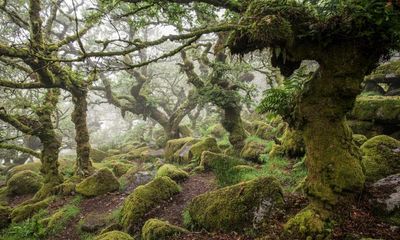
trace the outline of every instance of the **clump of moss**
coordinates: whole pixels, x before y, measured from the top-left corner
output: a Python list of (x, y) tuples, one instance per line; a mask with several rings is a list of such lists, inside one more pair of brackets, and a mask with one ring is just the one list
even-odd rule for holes
[(284, 227), (285, 233), (286, 236), (299, 237), (302, 239), (330, 239), (329, 237), (331, 232), (330, 225), (328, 220), (329, 212), (320, 207), (313, 204), (304, 209), (295, 216), (288, 221)]
[(367, 141), (368, 139), (367, 137), (361, 134), (353, 134), (353, 140), (358, 147), (359, 147)]
[(94, 238), (94, 240), (133, 240), (135, 239), (128, 234), (120, 231), (111, 231), (102, 234)]
[(168, 222), (159, 220), (157, 219), (149, 219), (144, 225), (142, 229), (142, 239), (145, 240), (166, 240), (172, 238), (170, 237), (178, 236), (183, 233), (189, 232), (186, 229), (176, 226), (173, 225)]
[(373, 121), (385, 123), (397, 123), (400, 119), (400, 96), (361, 96), (363, 97), (358, 97), (356, 101), (353, 109), (350, 115), (350, 118), (359, 120), (364, 121)]
[(227, 132), (223, 127), (221, 124), (217, 124), (210, 126), (207, 130), (211, 136), (219, 139), (224, 137), (227, 133)]
[(157, 177), (166, 176), (171, 178), (172, 180), (177, 181), (181, 181), (187, 179), (189, 176), (189, 174), (183, 170), (180, 169), (174, 165), (170, 164), (163, 164), (158, 170), (156, 175)]
[(224, 154), (220, 154), (207, 151), (202, 152), (200, 167), (206, 171), (213, 171), (217, 178), (219, 186), (224, 186), (232, 184), (232, 175), (230, 171), (234, 166), (240, 165), (244, 165), (247, 163), (240, 159), (229, 156)]
[(269, 154), (271, 158), (274, 157), (281, 157), (285, 156), (293, 158), (300, 157), (304, 156), (305, 152), (305, 145), (301, 131), (291, 129), (287, 127), (283, 134), (282, 138), (280, 139), (281, 143), (273, 146)]
[(157, 177), (152, 181), (144, 185), (138, 187), (126, 198), (121, 211), (121, 218), (120, 223), (126, 231), (131, 232), (138, 232), (140, 229), (140, 224), (142, 224), (144, 215), (163, 201), (168, 199), (172, 196), (180, 191), (178, 184), (168, 177)]
[(257, 121), (256, 124), (256, 128), (255, 135), (262, 139), (267, 140), (271, 140), (273, 139), (275, 135), (275, 131), (272, 126), (268, 124), (261, 121)]
[(32, 171), (36, 173), (39, 173), (41, 168), (41, 163), (39, 162), (32, 162), (34, 163), (29, 163), (21, 165), (16, 166), (10, 169), (7, 173), (6, 178), (6, 182), (15, 174), (22, 171), (28, 170)]
[(119, 183), (115, 176), (114, 175), (109, 169), (105, 168), (98, 170), (97, 172), (90, 176), (86, 178), (80, 183), (76, 185), (76, 191), (81, 194), (85, 196), (90, 197), (101, 195), (106, 193), (109, 192), (115, 191), (119, 189)]
[(14, 223), (22, 221), (28, 218), (33, 216), (34, 214), (47, 207), (50, 203), (54, 201), (54, 197), (49, 197), (41, 201), (34, 203), (29, 203), (20, 205), (12, 210), (11, 215), (12, 222)]
[(233, 231), (242, 232), (268, 222), (269, 218), (283, 206), (283, 197), (282, 190), (278, 183), (273, 178), (267, 177), (262, 177), (254, 180), (223, 188), (197, 196), (190, 203), (185, 210), (184, 217), (186, 227), (194, 229), (205, 229), (209, 231), (218, 231), (229, 232)]
[(196, 161), (200, 161), (201, 155), (204, 151), (209, 151), (211, 152), (220, 153), (221, 151), (218, 146), (217, 141), (213, 138), (206, 138), (192, 145), (190, 149), (184, 157), (185, 163), (188, 163), (193, 160)]
[(400, 141), (385, 135), (380, 135), (370, 139), (363, 144), (360, 149), (363, 153), (362, 162), (365, 172), (366, 178), (369, 181), (375, 181), (400, 171), (400, 156), (399, 152), (400, 146)]
[(16, 173), (7, 181), (7, 190), (9, 195), (21, 195), (25, 194), (34, 193), (36, 192), (42, 187), (43, 183), (43, 178), (38, 174), (32, 171), (28, 170), (24, 170)]
[(253, 139), (255, 138), (248, 140), (247, 139), (245, 145), (241, 151), (240, 154), (241, 157), (249, 161), (258, 162), (256, 163), (261, 163), (261, 160), (260, 155), (265, 153), (269, 150), (270, 146), (267, 145), (270, 144), (266, 141), (261, 140), (263, 139)]
[[(179, 150), (185, 145), (187, 145), (188, 151), (192, 145), (199, 141), (200, 140), (195, 139), (191, 137), (186, 137), (188, 138), (182, 138), (170, 140), (166, 143), (165, 150), (165, 158), (167, 162), (174, 162), (175, 160), (175, 156), (174, 156), (177, 152)], [(184, 154), (185, 153), (180, 154), (179, 152), (178, 155), (182, 155), (183, 158)]]
[(91, 148), (90, 154), (90, 158), (95, 162), (100, 162), (104, 160), (105, 158), (109, 156), (109, 154), (103, 151), (93, 148)]
[(7, 227), (11, 222), (11, 208), (6, 206), (0, 206), (0, 229)]

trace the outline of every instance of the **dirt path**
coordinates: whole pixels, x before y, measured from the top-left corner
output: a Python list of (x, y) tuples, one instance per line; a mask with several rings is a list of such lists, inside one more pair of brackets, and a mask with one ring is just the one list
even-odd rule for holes
[(215, 184), (215, 176), (211, 173), (200, 173), (192, 176), (184, 182), (180, 183), (182, 190), (180, 193), (172, 197), (171, 200), (165, 202), (161, 205), (151, 211), (147, 214), (145, 219), (154, 218), (162, 219), (168, 221), (172, 224), (181, 226), (183, 223), (182, 213), (187, 204), (195, 197), (199, 195), (212, 190), (216, 188)]

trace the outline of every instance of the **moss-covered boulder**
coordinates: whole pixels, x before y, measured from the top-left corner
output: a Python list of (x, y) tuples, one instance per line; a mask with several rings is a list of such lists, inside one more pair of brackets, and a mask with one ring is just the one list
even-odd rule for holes
[(94, 240), (134, 240), (134, 238), (128, 234), (120, 231), (111, 231), (102, 234), (94, 238)]
[[(277, 147), (276, 149), (271, 149), (276, 151), (276, 153), (283, 152), (284, 156), (296, 158), (296, 157), (300, 157), (304, 156), (305, 152), (305, 145), (301, 131), (291, 129), (291, 128), (287, 127), (283, 135), (280, 140), (281, 142), (281, 148)], [(277, 156), (278, 155), (275, 155), (270, 152), (270, 157)]]
[(205, 229), (209, 231), (214, 231), (233, 232), (231, 231), (242, 232), (251, 229), (262, 224), (267, 224), (270, 219), (273, 218), (273, 214), (279, 212), (283, 204), (283, 194), (281, 188), (275, 179), (268, 177), (262, 177), (256, 179), (220, 189), (197, 196), (192, 200), (185, 210), (184, 215), (184, 221), (186, 226), (193, 229)]
[(221, 151), (218, 146), (217, 141), (213, 138), (205, 138), (194, 144), (190, 146), (188, 145), (190, 144), (185, 144), (181, 149), (174, 154), (174, 159), (175, 159), (177, 163), (184, 164), (188, 164), (192, 162), (193, 161), (198, 163), (200, 160), (202, 152), (207, 151), (218, 153), (222, 152)]
[(222, 124), (216, 124), (211, 126), (207, 129), (207, 131), (212, 137), (217, 138), (219, 139), (224, 137), (227, 133), (227, 131), (223, 128)]
[(256, 124), (256, 128), (255, 135), (262, 139), (267, 140), (272, 140), (275, 136), (275, 132), (274, 128), (270, 125), (266, 123), (261, 121), (257, 121)]
[(11, 208), (6, 206), (1, 206), (0, 204), (0, 229), (7, 227), (11, 222)]
[(353, 140), (358, 147), (359, 147), (367, 141), (368, 139), (367, 137), (361, 134), (353, 134)]
[[(165, 150), (165, 158), (167, 162), (173, 162), (175, 161), (174, 156), (177, 151), (182, 150), (183, 146), (186, 145), (187, 152), (189, 150), (192, 145), (199, 141), (198, 139), (195, 139), (191, 137), (186, 137), (188, 138), (182, 138), (170, 140), (166, 143)], [(182, 157), (185, 155), (186, 151), (184, 151), (181, 153), (177, 155), (182, 155)]]
[(86, 178), (80, 183), (76, 185), (76, 191), (81, 194), (88, 197), (92, 197), (115, 191), (119, 189), (119, 183), (117, 179), (114, 175), (109, 169), (105, 168), (99, 170), (92, 175)]
[(19, 222), (31, 217), (42, 209), (46, 208), (51, 203), (54, 201), (54, 197), (50, 197), (41, 201), (33, 203), (30, 203), (22, 204), (13, 209), (11, 213), (11, 218), (13, 223)]
[(23, 170), (25, 171), (20, 171), (14, 174), (7, 182), (7, 190), (9, 195), (21, 195), (25, 194), (34, 193), (38, 191), (41, 187), (43, 183), (43, 178), (38, 174), (32, 171), (28, 170)]
[(95, 162), (100, 162), (104, 160), (105, 158), (109, 156), (109, 154), (103, 151), (93, 148), (92, 148), (90, 152), (90, 158)]
[(28, 170), (32, 171), (36, 173), (40, 173), (41, 163), (39, 162), (31, 162), (33, 163), (29, 163), (21, 165), (16, 165), (18, 166), (13, 167), (7, 171), (6, 178), (6, 182), (15, 174), (22, 171)]
[(400, 96), (363, 96), (357, 98), (353, 109), (349, 117), (356, 120), (386, 123), (398, 123), (400, 120)]
[(137, 187), (125, 200), (121, 212), (121, 216), (120, 223), (123, 227), (125, 231), (131, 232), (131, 233), (140, 231), (141, 224), (143, 224), (145, 214), (162, 202), (168, 199), (180, 191), (178, 184), (168, 177), (157, 177), (152, 181), (144, 185)]
[(110, 221), (110, 217), (103, 213), (104, 214), (96, 213), (90, 213), (84, 217), (80, 222), (80, 228), (82, 231), (89, 232), (93, 233), (107, 226), (107, 225)]
[(368, 181), (375, 181), (390, 175), (400, 172), (400, 141), (385, 135), (380, 135), (370, 139), (363, 144), (360, 149), (363, 152), (362, 163), (364, 167), (367, 182)]
[(189, 176), (189, 174), (185, 171), (180, 169), (174, 165), (170, 164), (163, 164), (158, 170), (156, 176), (159, 177), (165, 176), (169, 177), (173, 180), (178, 181), (182, 181), (188, 178)]
[(240, 153), (240, 156), (246, 160), (255, 162), (260, 163), (262, 162), (260, 158), (260, 155), (266, 153), (266, 144), (260, 141), (252, 140), (251, 141), (247, 141)]
[(167, 240), (171, 238), (171, 237), (178, 236), (183, 233), (189, 232), (185, 229), (177, 226), (175, 226), (166, 221), (162, 221), (157, 219), (149, 219), (144, 225), (142, 229), (142, 240)]

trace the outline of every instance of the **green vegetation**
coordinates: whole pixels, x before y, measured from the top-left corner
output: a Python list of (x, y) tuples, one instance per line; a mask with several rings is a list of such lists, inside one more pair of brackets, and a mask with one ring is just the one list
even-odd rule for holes
[(182, 170), (175, 166), (171, 164), (163, 164), (158, 170), (156, 174), (156, 177), (159, 177), (166, 176), (170, 178), (175, 181), (182, 181), (188, 178), (189, 176), (189, 174), (183, 170)]
[(143, 227), (142, 232), (142, 240), (167, 240), (171, 238), (171, 237), (178, 236), (183, 233), (187, 233), (188, 231), (187, 230), (180, 227), (175, 226), (167, 222), (156, 219), (150, 219), (148, 220), (147, 220)]
[(88, 197), (92, 197), (104, 194), (110, 192), (115, 191), (119, 189), (119, 183), (115, 176), (114, 175), (109, 169), (105, 168), (98, 170), (97, 172), (85, 179), (83, 181), (76, 185), (76, 191), (81, 194)]

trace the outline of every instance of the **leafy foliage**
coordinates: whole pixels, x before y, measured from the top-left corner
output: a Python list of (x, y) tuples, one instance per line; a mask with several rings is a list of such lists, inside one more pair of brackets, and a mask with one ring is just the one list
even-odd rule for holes
[(291, 123), (294, 118), (294, 110), (298, 99), (304, 87), (304, 85), (307, 81), (309, 76), (308, 71), (308, 66), (304, 65), (296, 71), (292, 76), (285, 80), (283, 84), (276, 88), (267, 89), (264, 93), (264, 97), (258, 106), (257, 105), (256, 111), (261, 114), (270, 113), (282, 116), (282, 118)]

